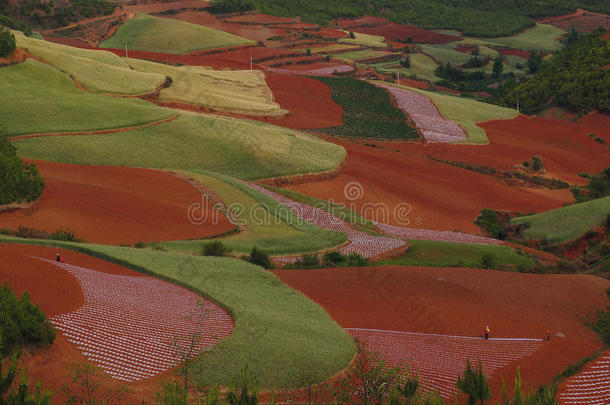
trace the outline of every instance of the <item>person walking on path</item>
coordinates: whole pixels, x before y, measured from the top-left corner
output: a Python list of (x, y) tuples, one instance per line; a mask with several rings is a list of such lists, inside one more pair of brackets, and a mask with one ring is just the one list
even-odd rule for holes
[(488, 340), (490, 335), (490, 329), (488, 325), (487, 325), (484, 330), (484, 334), (485, 340)]
[(551, 338), (551, 334), (549, 329), (547, 329), (546, 334), (546, 340), (550, 342)]
[(57, 253), (56, 256), (56, 262), (61, 262), (61, 257), (59, 253)]

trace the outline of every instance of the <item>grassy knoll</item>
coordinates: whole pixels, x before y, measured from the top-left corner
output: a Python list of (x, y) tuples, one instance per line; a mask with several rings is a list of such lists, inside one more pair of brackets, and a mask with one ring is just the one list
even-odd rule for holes
[(354, 38), (342, 38), (337, 41), (344, 43), (364, 46), (376, 48), (386, 48), (388, 44), (384, 43), (385, 38), (383, 36), (373, 35), (361, 33), (354, 32)]
[(235, 321), (235, 326), (232, 335), (198, 358), (201, 367), (193, 367), (195, 385), (227, 385), (240, 375), (241, 369), (247, 365), (251, 374), (257, 378), (264, 389), (298, 387), (305, 386), (307, 377), (314, 370), (322, 381), (348, 365), (355, 352), (355, 348), (351, 337), (329, 317), (323, 309), (300, 293), (284, 285), (277, 277), (257, 266), (232, 258), (199, 257), (151, 250), (50, 241), (23, 240), (0, 236), (0, 241), (46, 245), (76, 250), (175, 282), (207, 296), (230, 311)]
[(531, 240), (545, 240), (550, 244), (554, 244), (566, 242), (576, 239), (583, 235), (589, 230), (596, 227), (602, 226), (610, 212), (610, 197), (606, 197), (587, 202), (571, 205), (534, 215), (515, 218), (510, 222), (513, 224), (529, 224), (529, 226), (524, 232), (524, 238)]
[(519, 113), (515, 110), (481, 102), (475, 100), (447, 94), (416, 89), (404, 86), (399, 86), (419, 93), (431, 99), (445, 118), (457, 122), (466, 130), (468, 137), (463, 143), (478, 144), (487, 144), (488, 141), (485, 130), (475, 124), (495, 119), (508, 119), (516, 117)]
[(305, 133), (259, 122), (205, 114), (183, 113), (180, 117), (168, 123), (121, 133), (97, 136), (48, 137), (25, 139), (15, 142), (20, 156), (67, 163), (191, 170), (208, 170), (221, 172), (231, 176), (249, 180), (270, 177), (327, 171), (335, 168), (343, 159), (346, 153), (343, 148)]
[(516, 253), (508, 246), (502, 246), (470, 244), (430, 241), (410, 240), (410, 249), (406, 254), (400, 257), (381, 261), (375, 264), (383, 265), (425, 266), (446, 267), (472, 267), (477, 268), (482, 266), (484, 256), (490, 257), (487, 267), (496, 268), (510, 266), (525, 268), (529, 268), (535, 264), (533, 260), (526, 256)]
[(291, 190), (273, 187), (269, 186), (268, 188), (295, 201), (307, 204), (327, 211), (338, 217), (347, 221), (351, 224), (366, 231), (376, 231), (376, 227), (374, 223), (361, 216), (343, 204), (339, 204), (324, 200), (319, 199)]
[[(337, 232), (325, 230), (303, 222), (288, 209), (271, 198), (228, 177), (212, 173), (205, 173), (183, 172), (188, 176), (203, 184), (221, 198), (232, 213), (229, 217), (235, 222), (245, 226), (248, 231), (223, 239), (224, 243), (233, 249), (233, 254), (247, 254), (254, 245), (270, 255), (286, 255), (316, 252), (338, 246), (346, 241), (346, 235)], [(170, 251), (197, 254), (201, 252), (202, 241), (178, 241), (159, 244)]]
[(101, 47), (112, 48), (124, 48), (127, 42), (128, 48), (143, 51), (177, 54), (183, 54), (199, 50), (233, 46), (248, 45), (257, 43), (225, 32), (202, 26), (165, 18), (159, 18), (144, 14), (138, 14), (137, 16), (121, 25), (114, 35), (100, 44)]
[(363, 50), (344, 52), (339, 54), (333, 55), (335, 58), (342, 59), (350, 61), (358, 61), (358, 60), (374, 58), (383, 56), (391, 54), (391, 52), (373, 50), (371, 49), (367, 49)]
[(441, 79), (435, 75), (434, 71), (437, 67), (437, 63), (430, 57), (420, 53), (410, 55), (411, 66), (408, 68), (401, 67), (398, 61), (390, 62), (384, 62), (371, 65), (373, 66), (383, 73), (388, 73), (399, 72), (403, 77), (414, 76), (418, 79), (422, 79), (436, 82)]
[(108, 129), (137, 125), (161, 120), (173, 116), (173, 111), (160, 108), (150, 103), (137, 99), (125, 99), (91, 94), (78, 89), (69, 77), (49, 66), (32, 60), (20, 64), (0, 69), (0, 92), (4, 100), (0, 104), (3, 132), (10, 136), (36, 133), (71, 132)]
[(26, 49), (60, 71), (70, 76), (88, 90), (92, 92), (133, 95), (150, 93), (165, 81), (165, 76), (157, 73), (144, 73), (131, 70), (127, 64), (119, 57), (109, 52), (92, 50), (86, 50), (30, 38), (20, 35), (16, 35), (18, 46)]
[(330, 86), (333, 100), (343, 107), (343, 119), (344, 125), (340, 127), (326, 128), (322, 132), (333, 135), (351, 137), (390, 139), (417, 138), (417, 132), (408, 126), (406, 118), (402, 112), (394, 106), (388, 93), (384, 90), (362, 81), (350, 78), (335, 78), (326, 77), (322, 78), (315, 78)]
[(128, 63), (134, 69), (140, 72), (155, 73), (172, 78), (172, 85), (162, 90), (159, 99), (162, 101), (183, 103), (206, 107), (216, 110), (251, 115), (275, 115), (287, 113), (279, 105), (273, 101), (273, 96), (265, 81), (264, 73), (258, 70), (248, 71), (216, 70), (203, 67), (191, 66), (177, 67), (135, 59), (129, 59)]
[(515, 49), (543, 51), (557, 51), (562, 49), (563, 45), (559, 42), (555, 40), (562, 36), (566, 32), (558, 28), (551, 25), (541, 24), (536, 24), (536, 26), (513, 36), (493, 38), (465, 38), (461, 43), (466, 44), (509, 47)]

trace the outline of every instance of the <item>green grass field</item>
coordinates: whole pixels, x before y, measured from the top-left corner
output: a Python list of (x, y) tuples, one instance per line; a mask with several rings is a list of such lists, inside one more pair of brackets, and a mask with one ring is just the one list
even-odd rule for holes
[(336, 43), (332, 43), (328, 45), (320, 47), (311, 47), (295, 48), (294, 51), (299, 51), (305, 53), (308, 49), (312, 54), (316, 54), (335, 53), (337, 52), (354, 50), (360, 48), (356, 45)]
[(264, 73), (258, 70), (237, 71), (229, 70), (216, 70), (204, 67), (192, 66), (177, 67), (136, 59), (129, 59), (128, 64), (137, 71), (158, 74), (172, 78), (172, 84), (167, 88), (161, 90), (159, 100), (169, 102), (177, 102), (206, 107), (219, 111), (250, 115), (280, 115), (288, 112), (281, 109), (279, 105), (273, 101), (273, 96), (265, 81)]
[(485, 144), (489, 143), (485, 130), (475, 125), (478, 123), (496, 119), (509, 119), (518, 116), (518, 111), (509, 108), (501, 107), (467, 98), (452, 95), (444, 93), (434, 92), (412, 88), (405, 86), (399, 86), (426, 96), (431, 99), (445, 118), (457, 122), (467, 131), (468, 138), (461, 143), (476, 144)]
[(161, 120), (175, 115), (174, 111), (160, 108), (148, 102), (138, 99), (124, 99), (88, 93), (78, 89), (66, 75), (49, 66), (33, 60), (28, 60), (24, 63), (0, 69), (0, 92), (4, 98), (0, 106), (0, 113), (3, 117), (0, 126), (5, 134), (11, 136), (38, 133), (72, 132), (109, 129), (138, 125)]
[(263, 389), (275, 389), (298, 388), (305, 386), (313, 373), (316, 381), (324, 381), (347, 366), (355, 353), (355, 346), (351, 337), (319, 306), (300, 293), (283, 284), (277, 277), (261, 268), (237, 259), (208, 257), (200, 257), (141, 249), (47, 241), (30, 241), (0, 236), (0, 241), (22, 243), (40, 244), (77, 250), (145, 272), (167, 280), (174, 281), (210, 298), (230, 311), (235, 321), (235, 326), (232, 335), (200, 356), (194, 370), (193, 383), (197, 386), (228, 385), (238, 377), (243, 367), (247, 365), (251, 374), (259, 380)]
[(381, 261), (375, 265), (427, 266), (438, 267), (464, 267), (477, 268), (481, 267), (481, 262), (484, 255), (489, 255), (493, 256), (493, 260), (494, 268), (501, 268), (507, 266), (524, 268), (530, 268), (536, 263), (527, 256), (516, 253), (508, 246), (502, 246), (470, 244), (463, 244), (446, 242), (410, 240), (410, 249), (406, 254), (400, 257)]
[(393, 53), (391, 52), (381, 51), (369, 49), (353, 51), (348, 52), (344, 52), (339, 54), (333, 55), (335, 58), (342, 59), (350, 61), (358, 61), (358, 60), (374, 58), (389, 55)]
[(91, 92), (118, 94), (135, 95), (151, 93), (165, 81), (165, 76), (157, 73), (144, 73), (131, 70), (123, 60), (110, 52), (81, 49), (26, 37), (20, 34), (16, 35), (18, 46), (26, 49), (60, 71), (65, 73)]
[(383, 41), (386, 39), (382, 36), (366, 34), (354, 32), (355, 38), (342, 38), (337, 41), (344, 43), (377, 48), (386, 48), (387, 44)]
[(330, 86), (333, 100), (343, 107), (343, 126), (323, 129), (324, 133), (338, 136), (367, 138), (390, 139), (399, 139), (414, 138), (418, 136), (415, 130), (409, 127), (404, 113), (392, 104), (392, 100), (387, 92), (366, 82), (350, 78), (317, 77), (316, 79)]
[(562, 36), (566, 32), (558, 28), (551, 25), (541, 24), (536, 24), (535, 27), (526, 30), (516, 35), (508, 37), (488, 38), (466, 38), (460, 43), (484, 46), (496, 46), (507, 47), (515, 49), (520, 49), (529, 51), (534, 50), (549, 51), (557, 51), (562, 49), (563, 45), (559, 42), (555, 40)]
[(165, 18), (159, 18), (144, 14), (138, 14), (136, 17), (123, 23), (112, 37), (102, 42), (99, 46), (107, 48), (124, 48), (126, 42), (129, 49), (152, 52), (157, 52), (175, 54), (183, 54), (199, 50), (255, 44), (257, 43), (225, 32), (202, 26)]
[(550, 244), (556, 244), (566, 242), (577, 239), (586, 233), (590, 229), (601, 226), (605, 222), (610, 211), (610, 197), (605, 197), (587, 202), (571, 205), (534, 215), (515, 218), (510, 222), (513, 224), (521, 224), (528, 223), (529, 227), (524, 232), (524, 237), (529, 240), (533, 240), (538, 241), (545, 240)]
[(15, 142), (20, 156), (66, 163), (188, 170), (209, 170), (248, 180), (289, 175), (327, 171), (335, 168), (347, 154), (343, 148), (306, 133), (253, 121), (213, 115), (185, 113), (173, 121), (156, 126), (101, 136), (48, 137), (25, 139)]
[[(224, 243), (233, 249), (232, 254), (248, 254), (254, 245), (268, 254), (278, 256), (310, 253), (330, 249), (346, 242), (346, 236), (341, 233), (325, 230), (303, 222), (288, 209), (268, 196), (235, 181), (228, 177), (213, 173), (182, 172), (187, 176), (196, 180), (219, 196), (232, 213), (228, 216), (238, 223), (243, 224), (248, 231), (222, 239)], [(199, 254), (203, 241), (173, 241), (158, 244), (170, 251)]]
[(380, 63), (371, 65), (381, 72), (384, 73), (388, 73), (399, 72), (403, 77), (414, 76), (418, 79), (428, 80), (432, 82), (440, 81), (440, 78), (435, 75), (434, 71), (438, 65), (431, 57), (420, 53), (410, 54), (411, 61), (411, 65), (409, 68), (405, 68), (399, 65), (398, 61)]

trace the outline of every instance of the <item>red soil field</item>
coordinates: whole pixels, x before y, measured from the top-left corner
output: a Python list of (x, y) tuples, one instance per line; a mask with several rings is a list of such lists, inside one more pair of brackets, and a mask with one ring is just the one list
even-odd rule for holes
[(435, 85), (435, 89), (438, 91), (444, 92), (457, 95), (461, 95), (462, 94), (460, 91), (446, 87), (437, 85), (436, 87)]
[(261, 25), (266, 24), (282, 24), (284, 23), (289, 24), (295, 22), (294, 18), (280, 17), (264, 14), (257, 13), (255, 14), (250, 14), (240, 15), (223, 18), (224, 21), (229, 22), (236, 23), (259, 24)]
[(510, 388), (518, 364), (527, 388), (549, 382), (552, 376), (562, 371), (570, 364), (598, 350), (603, 345), (597, 334), (585, 325), (581, 319), (608, 305), (605, 290), (610, 286), (610, 282), (599, 277), (579, 275), (538, 275), (471, 269), (380, 266), (372, 268), (331, 269), (315, 270), (278, 270), (274, 272), (282, 281), (299, 290), (324, 307), (339, 324), (346, 328), (364, 328), (479, 337), (484, 324), (490, 325), (492, 338), (544, 338), (548, 328), (554, 336), (532, 355), (508, 366), (493, 374), (492, 387), (497, 397), (500, 392), (500, 376), (503, 375)]
[(411, 79), (401, 78), (400, 80), (400, 84), (414, 88), (421, 89), (428, 89), (430, 86), (429, 82)]
[[(80, 39), (64, 37), (46, 36), (43, 35), (44, 39), (50, 42), (76, 47), (82, 48), (86, 48), (90, 46), (88, 43)], [(91, 48), (94, 49), (96, 48)]]
[(548, 175), (574, 184), (585, 184), (587, 180), (577, 175), (584, 172), (592, 173), (600, 171), (610, 165), (610, 157), (605, 146), (600, 144), (586, 134), (593, 132), (596, 135), (610, 141), (610, 117), (599, 114), (593, 114), (582, 119), (580, 124), (567, 121), (558, 121), (520, 116), (510, 120), (490, 121), (479, 125), (486, 129), (491, 144), (484, 146), (465, 146), (451, 148), (440, 145), (430, 145), (425, 148), (420, 148), (420, 152), (445, 160), (452, 160), (494, 167), (503, 170), (514, 170), (514, 166), (530, 159), (535, 155), (542, 157)]
[[(345, 204), (370, 219), (394, 225), (417, 228), (456, 231), (479, 234), (481, 230), (471, 222), (479, 215), (482, 208), (528, 212), (532, 211), (539, 212), (559, 207), (573, 199), (569, 190), (545, 190), (510, 187), (489, 176), (432, 161), (424, 156), (430, 151), (437, 150), (437, 145), (426, 145), (403, 142), (375, 142), (377, 148), (333, 138), (329, 140), (346, 148), (349, 160), (339, 176), (332, 179), (310, 183), (288, 186), (288, 188), (322, 199), (332, 199), (336, 202)], [(344, 190), (351, 182), (357, 182), (362, 190), (358, 199), (349, 200), (345, 195)], [(477, 153), (484, 156), (487, 146), (477, 146)], [(445, 150), (461, 150), (464, 146), (445, 146)], [(402, 208), (407, 208), (407, 213), (393, 214)], [(401, 173), (398, 175), (387, 175), (390, 173)]]
[(562, 16), (546, 18), (538, 21), (538, 22), (553, 25), (566, 31), (570, 31), (574, 27), (578, 31), (584, 33), (589, 33), (600, 27), (601, 27), (607, 30), (610, 29), (610, 16), (604, 14), (594, 13), (579, 9), (578, 11), (572, 14)]
[(106, 244), (131, 244), (141, 241), (145, 242), (202, 238), (222, 233), (234, 228), (226, 218), (207, 203), (205, 207), (211, 218), (200, 226), (189, 222), (188, 210), (192, 203), (202, 203), (201, 194), (185, 182), (170, 174), (155, 170), (98, 166), (84, 166), (35, 161), (47, 187), (33, 209), (0, 214), (0, 227), (16, 230), (20, 225), (52, 232), (60, 228), (70, 227), (78, 236), (88, 242)]
[(306, 77), (282, 75), (266, 72), (266, 81), (274, 96), (275, 101), (284, 109), (291, 111), (288, 116), (276, 122), (276, 124), (294, 129), (322, 128), (338, 126), (342, 125), (343, 108), (332, 100), (330, 89), (327, 85), (317, 80)]
[[(179, 13), (165, 16), (165, 17), (200, 25), (223, 31), (248, 39), (256, 41), (264, 41), (272, 36), (283, 35), (284, 30), (260, 25), (250, 25), (224, 22), (219, 20), (208, 12), (198, 11), (186, 11)], [(282, 28), (283, 25), (277, 27)]]
[(473, 50), (477, 48), (476, 46), (462, 45), (458, 45), (455, 49), (456, 51), (468, 54), (471, 54)]
[(606, 41), (610, 41), (610, 33), (602, 35), (602, 37), (601, 38)]
[(413, 26), (408, 26), (389, 22), (383, 25), (355, 27), (354, 31), (367, 34), (384, 36), (388, 40), (394, 41), (399, 40), (406, 40), (408, 36), (416, 43), (435, 43), (440, 44), (455, 41), (460, 38), (454, 36), (445, 34), (441, 34), (436, 32), (427, 30)]
[(341, 27), (341, 28), (345, 28), (356, 27), (364, 25), (378, 25), (387, 24), (388, 22), (386, 19), (378, 17), (368, 16), (363, 16), (355, 19), (341, 18), (336, 20), (337, 25)]
[(147, 13), (145, 14), (155, 13), (159, 13), (164, 12), (170, 10), (175, 10), (192, 8), (193, 9), (206, 7), (209, 5), (208, 1), (202, 0), (193, 0), (191, 1), (161, 2), (152, 4), (132, 5), (127, 5), (123, 6), (125, 10), (134, 12)]
[[(30, 293), (33, 302), (39, 304), (41, 308), (49, 317), (79, 308), (83, 303), (83, 293), (77, 279), (71, 274), (30, 256), (34, 256), (54, 259), (57, 251), (69, 262), (76, 265), (92, 268), (103, 273), (136, 277), (143, 277), (140, 273), (82, 254), (66, 250), (36, 246), (0, 244), (0, 282), (9, 282), (19, 295), (26, 291)], [(58, 333), (55, 342), (49, 347), (42, 349), (31, 349), (22, 355), (21, 360), (27, 369), (31, 382), (42, 381), (43, 388), (50, 389), (55, 392), (52, 403), (61, 405), (67, 401), (60, 389), (62, 385), (70, 383), (74, 363), (81, 364), (89, 363), (77, 347), (66, 340), (61, 333)], [(155, 377), (129, 385), (132, 392), (122, 399), (127, 403), (139, 403), (143, 400), (149, 401), (153, 399), (154, 393), (160, 390), (162, 382), (171, 376), (167, 372)], [(119, 381), (105, 377), (100, 390), (120, 388)]]
[(530, 52), (522, 50), (509, 49), (505, 48), (503, 49), (499, 49), (498, 52), (502, 55), (513, 55), (518, 56), (525, 59), (529, 59), (530, 57)]

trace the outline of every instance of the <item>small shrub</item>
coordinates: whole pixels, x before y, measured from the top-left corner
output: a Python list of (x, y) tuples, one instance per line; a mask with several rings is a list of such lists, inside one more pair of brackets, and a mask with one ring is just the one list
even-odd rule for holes
[(146, 244), (144, 242), (140, 241), (134, 244), (134, 248), (141, 249), (145, 248), (146, 246)]
[(6, 57), (12, 55), (16, 48), (16, 41), (14, 36), (9, 29), (3, 26), (0, 26), (0, 57)]
[(479, 216), (475, 219), (474, 223), (489, 234), (495, 238), (500, 239), (506, 238), (506, 231), (500, 222), (497, 214), (492, 210), (484, 208)]
[(232, 250), (230, 247), (226, 246), (223, 242), (219, 240), (209, 242), (202, 244), (202, 256), (224, 256), (229, 255)]
[[(75, 232), (70, 229), (69, 227), (64, 227), (66, 228), (61, 228), (57, 230), (53, 233), (48, 236), (48, 240), (49, 239), (64, 241), (76, 242), (80, 242), (83, 240), (76, 236)], [(138, 242), (141, 243), (143, 242)]]
[(320, 267), (320, 261), (317, 255), (315, 254), (311, 254), (313, 255), (303, 255), (295, 264), (296, 267), (307, 269), (311, 269)]
[(606, 344), (610, 344), (610, 306), (604, 311), (599, 311), (598, 315), (598, 319), (593, 325), (593, 329), (598, 332)]
[(540, 171), (544, 169), (544, 166), (541, 158), (537, 156), (534, 156), (532, 159), (532, 169), (535, 171)]
[(247, 257), (247, 261), (265, 268), (265, 269), (269, 269), (273, 268), (269, 255), (259, 249), (256, 246), (252, 248), (250, 255)]
[(490, 253), (486, 253), (482, 256), (480, 264), (482, 268), (486, 269), (490, 269), (495, 268), (496, 264), (496, 261), (494, 256)]
[(38, 230), (32, 228), (21, 226), (19, 226), (17, 231), (14, 235), (21, 238), (34, 239), (46, 239), (48, 238), (48, 234), (46, 231)]
[(351, 39), (355, 39), (355, 35), (353, 31), (351, 31), (350, 30), (349, 35)]

